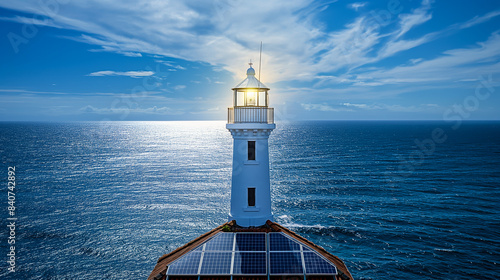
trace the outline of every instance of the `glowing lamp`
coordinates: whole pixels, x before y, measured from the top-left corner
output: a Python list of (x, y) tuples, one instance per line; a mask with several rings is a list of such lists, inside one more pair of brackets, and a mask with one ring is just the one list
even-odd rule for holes
[(255, 91), (247, 91), (246, 94), (246, 106), (257, 106), (257, 92)]

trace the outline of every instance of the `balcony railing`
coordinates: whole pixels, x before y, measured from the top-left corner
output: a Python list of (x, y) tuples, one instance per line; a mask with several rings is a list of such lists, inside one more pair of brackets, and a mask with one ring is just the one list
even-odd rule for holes
[(235, 123), (261, 123), (274, 124), (274, 108), (262, 107), (234, 107), (232, 108), (228, 108), (228, 123), (232, 124)]

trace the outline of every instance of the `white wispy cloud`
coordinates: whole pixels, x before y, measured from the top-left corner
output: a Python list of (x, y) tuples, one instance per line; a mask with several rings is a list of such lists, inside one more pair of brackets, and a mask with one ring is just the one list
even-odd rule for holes
[(429, 13), (430, 7), (430, 2), (425, 0), (422, 2), (422, 6), (416, 9), (410, 14), (400, 14), (399, 19), (400, 29), (396, 37), (397, 38), (401, 37), (414, 27), (418, 25), (422, 24), (430, 20), (433, 16)]
[(174, 90), (182, 90), (186, 88), (186, 86), (184, 85), (176, 85), (175, 87), (174, 85)]
[[(107, 0), (64, 1), (51, 13), (41, 8), (37, 1), (20, 0), (1, 2), (1, 7), (42, 15), (32, 18), (19, 16), (0, 19), (83, 32), (81, 36), (67, 38), (97, 46), (90, 51), (104, 51), (139, 57), (144, 54), (159, 55), (159, 60), (173, 71), (185, 68), (160, 58), (173, 57), (193, 61), (201, 61), (240, 74), (248, 58), (258, 59), (259, 42), (264, 41), (263, 65), (264, 79), (275, 81), (292, 80), (315, 80), (323, 77), (327, 80), (366, 86), (375, 86), (383, 83), (432, 81), (436, 79), (436, 71), (429, 67), (436, 66), (441, 71), (447, 71), (454, 65), (464, 66), (458, 72), (472, 74), (478, 66), (482, 72), (495, 67), (496, 54), (489, 46), (464, 49), (471, 57), (481, 56), (485, 65), (465, 67), (460, 50), (451, 50), (432, 60), (413, 61), (414, 66), (398, 66), (388, 70), (368, 68), (372, 64), (433, 41), (444, 34), (437, 32), (407, 38), (415, 27), (432, 22), (432, 12), (431, 1), (423, 0), (417, 8), (398, 16), (395, 22), (385, 28), (376, 23), (370, 13), (362, 14), (337, 30), (326, 30), (316, 16), (327, 7), (322, 1), (307, 0), (245, 1), (236, 3), (228, 0), (204, 1), (154, 1), (136, 0), (132, 9), (130, 3)], [(456, 29), (467, 28), (492, 19), (500, 15), (500, 11), (493, 11), (485, 15), (477, 16), (462, 24), (457, 24)], [(126, 72), (98, 71), (89, 76), (117, 75), (135, 77), (154, 75), (149, 71), (130, 71)], [(357, 2), (349, 5), (354, 9), (365, 7), (368, 2)], [(347, 74), (334, 78), (334, 74), (327, 75), (341, 70)], [(416, 70), (417, 76), (410, 72)]]
[(405, 106), (397, 104), (390, 104), (392, 105), (378, 103), (370, 104), (343, 103), (340, 105), (350, 108), (354, 108), (362, 110), (378, 110), (398, 112), (419, 112), (431, 110), (435, 110), (436, 107), (439, 107), (435, 104), (423, 104), (416, 106), (417, 105)]
[(130, 77), (135, 78), (145, 77), (154, 75), (154, 71), (131, 71), (121, 72), (106, 70), (102, 71), (93, 72), (87, 75), (88, 76), (126, 76)]
[(378, 111), (401, 112), (412, 113), (416, 112), (431, 111), (435, 111), (440, 107), (436, 104), (425, 104), (406, 106), (398, 104), (373, 103), (369, 104), (363, 103), (356, 103), (344, 102), (342, 103), (304, 103), (300, 104), (302, 108), (308, 111), (333, 112), (348, 112), (371, 111)]
[(142, 54), (138, 52), (136, 52), (124, 51), (118, 48), (114, 47), (106, 46), (102, 46), (102, 48), (100, 49), (91, 49), (88, 51), (95, 52), (112, 52), (124, 55), (124, 56), (133, 57), (142, 57)]
[(28, 25), (45, 26), (50, 27), (61, 28), (63, 27), (57, 24), (51, 19), (47, 17), (41, 18), (34, 18), (36, 17), (30, 18), (22, 16), (15, 16), (13, 17), (0, 17), (0, 21), (7, 21), (20, 23)]
[(302, 108), (303, 108), (308, 111), (313, 111), (332, 112), (339, 112), (354, 111), (349, 109), (337, 106), (335, 107), (331, 105), (324, 103), (319, 104), (311, 103), (301, 103)]
[(393, 84), (423, 82), (428, 84), (438, 82), (448, 81), (448, 82), (465, 80), (482, 75), (489, 75), (493, 73), (498, 73), (500, 68), (500, 47), (500, 36), (498, 32), (491, 35), (489, 39), (469, 48), (462, 48), (445, 51), (442, 55), (434, 59), (426, 60), (417, 60), (411, 65), (397, 66), (391, 69), (370, 71), (369, 73), (356, 75), (355, 81), (374, 82), (379, 82), (383, 84)]
[(180, 70), (186, 70), (186, 68), (171, 61), (162, 60), (160, 59), (156, 59), (155, 62), (160, 63), (169, 67), (170, 67), (170, 70), (175, 70), (173, 71)]
[(146, 114), (169, 115), (177, 115), (185, 113), (179, 110), (173, 109), (169, 107), (159, 107), (155, 106), (146, 108), (100, 108), (88, 105), (79, 109), (80, 113), (102, 114), (106, 115), (113, 114), (124, 114), (124, 113), (128, 114), (135, 113)]
[[(196, 61), (204, 61), (214, 65), (219, 65), (234, 73), (241, 73), (241, 68), (250, 58), (258, 58), (258, 43), (264, 41), (263, 63), (269, 67), (265, 69), (268, 77), (274, 81), (292, 79), (312, 79), (318, 72), (329, 71), (344, 67), (359, 66), (365, 61), (372, 61), (368, 54), (384, 34), (379, 34), (376, 27), (367, 15), (361, 16), (338, 31), (326, 32), (316, 22), (315, 15), (319, 13), (326, 7), (323, 3), (310, 0), (290, 0), (241, 2), (237, 4), (230, 1), (201, 2), (183, 1), (152, 1), (138, 0), (134, 5), (142, 9), (131, 9), (129, 4), (109, 1), (87, 0), (89, 1), (73, 1), (61, 4), (57, 12), (49, 14), (52, 26), (80, 31), (85, 34), (71, 39), (102, 47), (92, 51), (111, 51), (131, 56), (143, 53), (156, 54)], [(4, 7), (43, 14), (37, 3), (20, 0), (1, 3)]]
[(363, 109), (380, 109), (380, 107), (378, 106), (374, 107), (373, 105), (371, 106), (366, 105), (368, 104), (361, 104), (345, 103), (340, 104), (347, 107), (353, 107)]
[(348, 7), (355, 10), (356, 11), (358, 11), (358, 9), (363, 7), (366, 6), (367, 2), (355, 2), (357, 3), (352, 3), (348, 5)]
[(497, 11), (493, 11), (483, 16), (476, 16), (472, 19), (464, 23), (459, 25), (460, 30), (461, 29), (468, 28), (473, 26), (490, 20), (491, 19), (500, 15), (500, 10), (495, 10)]
[(408, 50), (419, 46), (430, 41), (435, 34), (428, 34), (417, 39), (411, 40), (396, 40), (387, 42), (384, 47), (382, 47), (378, 53), (377, 60), (389, 57), (400, 52)]

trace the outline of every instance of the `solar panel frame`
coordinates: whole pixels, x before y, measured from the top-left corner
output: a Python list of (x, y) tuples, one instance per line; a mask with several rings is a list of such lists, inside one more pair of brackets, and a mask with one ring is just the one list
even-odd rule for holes
[(305, 245), (301, 244), (301, 250), (304, 251), (313, 251), (311, 248)]
[(202, 252), (205, 245), (205, 243), (202, 244), (191, 251), (197, 251)]

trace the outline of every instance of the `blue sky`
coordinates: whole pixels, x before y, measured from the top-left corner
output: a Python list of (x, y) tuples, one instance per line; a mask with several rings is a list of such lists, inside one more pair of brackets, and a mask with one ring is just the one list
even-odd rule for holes
[(0, 21), (1, 27), (0, 120), (70, 121), (83, 120), (225, 120), (227, 107), (231, 105), (231, 88), (244, 78), (248, 60), (258, 61), (261, 40), (263, 49), (261, 81), (271, 88), (271, 102), (278, 120), (458, 120), (500, 120), (500, 1), (419, 1), (415, 0), (347, 1), (280, 0), (272, 1), (162, 1), (58, 0), (28, 1), (0, 1)]

